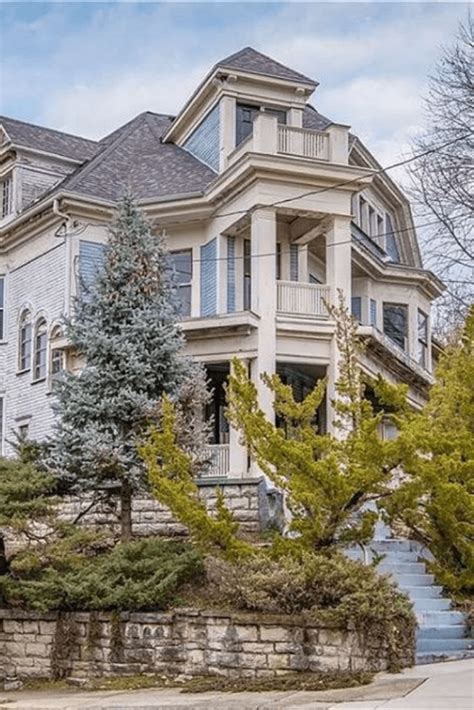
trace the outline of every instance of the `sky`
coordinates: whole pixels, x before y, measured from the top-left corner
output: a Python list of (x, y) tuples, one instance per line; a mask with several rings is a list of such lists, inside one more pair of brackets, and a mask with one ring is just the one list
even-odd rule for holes
[(423, 127), (425, 119), (422, 98), (427, 89), (427, 79), (446, 46), (452, 42), (459, 22), (467, 16), (467, 3), (387, 2), (357, 3), (241, 2), (187, 3), (121, 2), (59, 2), (0, 2), (0, 113), (91, 138), (100, 138), (143, 110), (175, 114), (215, 62), (248, 45), (321, 82), (311, 100), (315, 107), (335, 122), (350, 124), (384, 166), (407, 154), (410, 138)]

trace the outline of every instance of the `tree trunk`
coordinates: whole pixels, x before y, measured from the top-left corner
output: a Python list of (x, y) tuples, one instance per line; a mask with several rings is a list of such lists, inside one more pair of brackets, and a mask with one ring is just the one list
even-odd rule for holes
[(123, 481), (121, 486), (120, 501), (121, 507), (120, 514), (121, 536), (122, 542), (129, 542), (132, 538), (132, 494), (130, 485), (127, 481)]
[(8, 571), (8, 562), (6, 556), (5, 543), (4, 538), (2, 534), (0, 534), (0, 575), (5, 575)]

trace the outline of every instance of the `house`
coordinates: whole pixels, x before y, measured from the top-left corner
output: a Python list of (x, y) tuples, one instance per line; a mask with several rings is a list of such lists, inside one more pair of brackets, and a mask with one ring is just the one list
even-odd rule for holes
[(351, 307), (367, 345), (362, 366), (370, 373), (382, 373), (391, 381), (408, 383), (410, 401), (418, 408), (425, 400), (432, 378), (430, 307), (443, 288), (439, 280), (422, 266), (410, 206), (404, 194), (348, 126), (331, 122), (309, 103), (317, 82), (248, 47), (216, 63), (176, 116), (144, 112), (97, 142), (8, 118), (0, 118), (0, 399), (2, 452), (12, 453), (8, 440), (13, 429), (38, 440), (50, 433), (54, 417), (50, 407), (51, 382), (61, 369), (79, 366), (61, 331), (61, 315), (68, 312), (82, 282), (93, 277), (114, 205), (127, 188), (133, 191), (157, 231), (165, 231), (179, 283), (183, 328), (189, 354), (205, 363), (213, 386), (213, 475), (223, 479), (247, 479), (255, 474), (237, 434), (224, 418), (224, 384), (234, 355), (247, 361), (266, 413), (272, 417), (272, 402), (259, 374), (277, 372), (302, 397), (320, 377), (328, 376), (328, 396), (318, 415), (320, 427), (331, 428), (330, 401), (338, 368), (333, 323), (325, 307), (341, 289)]

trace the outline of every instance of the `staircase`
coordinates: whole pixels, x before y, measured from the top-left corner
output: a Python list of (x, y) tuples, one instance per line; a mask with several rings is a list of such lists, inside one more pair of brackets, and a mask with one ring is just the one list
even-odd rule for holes
[(426, 572), (425, 564), (418, 561), (418, 553), (411, 541), (400, 539), (373, 540), (370, 546), (371, 550), (384, 557), (376, 569), (380, 572), (392, 575), (397, 584), (409, 597), (413, 604), (419, 627), (417, 632), (416, 663), (420, 664), (474, 657), (474, 638), (466, 636), (466, 619), (464, 613), (451, 610), (451, 599), (442, 596), (442, 588), (434, 584), (434, 577)]

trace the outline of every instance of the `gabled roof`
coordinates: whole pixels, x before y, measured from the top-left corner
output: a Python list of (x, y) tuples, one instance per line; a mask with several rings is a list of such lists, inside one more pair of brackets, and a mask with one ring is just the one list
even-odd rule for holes
[(95, 141), (76, 136), (52, 129), (32, 124), (11, 118), (0, 116), (0, 124), (4, 129), (12, 143), (24, 147), (42, 151), (83, 162), (92, 157), (97, 150), (98, 145)]
[(61, 190), (113, 201), (119, 199), (125, 191), (130, 190), (138, 200), (143, 200), (202, 192), (216, 177), (216, 173), (183, 149), (174, 144), (161, 142), (161, 137), (172, 121), (171, 116), (145, 112), (140, 114), (128, 123), (100, 141), (98, 151), (94, 157), (54, 188), (55, 192)]
[(251, 47), (246, 47), (220, 61), (214, 66), (218, 68), (234, 69), (256, 74), (266, 75), (291, 81), (308, 84), (314, 87), (318, 82), (309, 78), (304, 75), (289, 68), (264, 54), (257, 51)]

